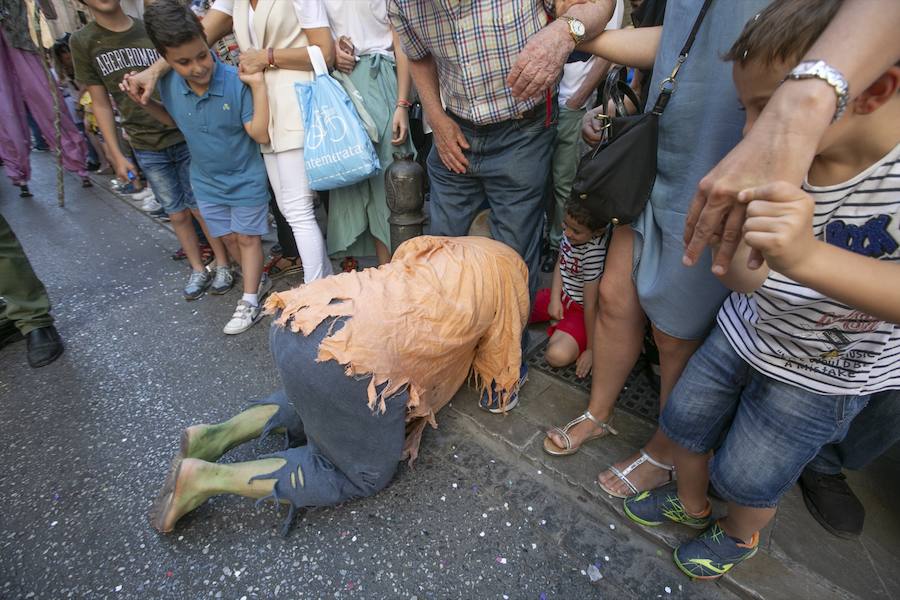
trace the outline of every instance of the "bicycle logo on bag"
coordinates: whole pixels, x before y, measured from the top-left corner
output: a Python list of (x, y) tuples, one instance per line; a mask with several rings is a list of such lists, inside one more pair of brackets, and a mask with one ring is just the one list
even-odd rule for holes
[(313, 115), (311, 131), (307, 134), (306, 144), (309, 149), (317, 149), (325, 142), (326, 138), (332, 143), (339, 143), (345, 138), (348, 132), (348, 127), (346, 121), (332, 108), (326, 106), (314, 111)]

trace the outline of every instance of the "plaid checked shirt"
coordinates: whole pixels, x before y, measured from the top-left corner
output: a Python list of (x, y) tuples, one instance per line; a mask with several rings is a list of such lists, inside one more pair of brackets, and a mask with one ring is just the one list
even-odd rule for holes
[(506, 82), (515, 60), (530, 38), (548, 23), (547, 11), (553, 12), (554, 0), (388, 0), (388, 10), (391, 21), (399, 36), (404, 50), (411, 60), (420, 60), (432, 54), (437, 66), (442, 96), (447, 108), (456, 115), (479, 125), (496, 123), (515, 118), (539, 103), (541, 99), (516, 100)]

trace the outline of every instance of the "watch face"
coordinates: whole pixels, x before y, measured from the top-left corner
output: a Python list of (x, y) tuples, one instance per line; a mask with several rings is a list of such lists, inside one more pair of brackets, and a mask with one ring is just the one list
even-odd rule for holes
[(586, 30), (584, 24), (580, 21), (572, 20), (574, 21), (570, 21), (570, 27), (573, 33), (578, 36), (585, 36)]

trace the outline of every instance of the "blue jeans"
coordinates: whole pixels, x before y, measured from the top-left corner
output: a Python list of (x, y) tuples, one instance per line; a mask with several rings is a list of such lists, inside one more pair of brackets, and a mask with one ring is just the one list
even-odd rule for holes
[(332, 360), (317, 363), (318, 347), (333, 322), (329, 318), (307, 336), (273, 324), (270, 334), (271, 350), (284, 387), (270, 396), (251, 404), (279, 406), (278, 410), (265, 426), (263, 436), (274, 430), (285, 430), (290, 449), (271, 455), (285, 460), (285, 465), (275, 471), (253, 479), (276, 479), (272, 496), (277, 500), (287, 500), (294, 508), (331, 505), (376, 493), (390, 482), (400, 461), (405, 441), (405, 422), (408, 394), (405, 390), (385, 399), (386, 411), (369, 409), (367, 391), (370, 377), (358, 378), (348, 377), (340, 364)]
[(190, 154), (186, 142), (181, 142), (158, 151), (134, 149), (134, 155), (147, 180), (150, 184), (157, 199), (166, 213), (170, 215), (189, 209), (197, 208), (190, 181)]
[(556, 114), (549, 128), (544, 126), (545, 116), (541, 114), (531, 119), (511, 120), (484, 126), (477, 126), (451, 115), (459, 124), (471, 148), (463, 152), (470, 163), (465, 174), (454, 173), (445, 167), (434, 147), (429, 154), (427, 164), (431, 187), (430, 206), (430, 234), (444, 236), (466, 236), (472, 222), (485, 203), (491, 208), (490, 227), (493, 238), (506, 244), (519, 253), (528, 267), (530, 296), (533, 301), (538, 288), (539, 276), (540, 245), (542, 234), (545, 193), (556, 136)]
[(900, 389), (872, 394), (868, 404), (854, 419), (845, 438), (839, 443), (826, 445), (807, 466), (811, 470), (822, 474), (836, 475), (846, 468), (857, 470), (864, 467), (900, 441)]
[(846, 435), (852, 420), (868, 404), (869, 395), (822, 395), (769, 378), (753, 368), (735, 352), (720, 329), (716, 327), (690, 360), (675, 387), (660, 417), (660, 428), (673, 442), (695, 453), (705, 453), (716, 447), (720, 439), (725, 435), (710, 464), (710, 481), (724, 499), (752, 508), (770, 508), (776, 506), (781, 496), (795, 483), (806, 464), (817, 455), (824, 445), (840, 442)]

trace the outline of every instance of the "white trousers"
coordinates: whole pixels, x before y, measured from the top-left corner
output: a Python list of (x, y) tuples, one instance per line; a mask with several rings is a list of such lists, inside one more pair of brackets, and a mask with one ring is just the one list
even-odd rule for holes
[(292, 229), (304, 270), (304, 282), (308, 283), (333, 274), (331, 263), (327, 254), (323, 236), (315, 217), (314, 200), (315, 194), (309, 187), (305, 169), (302, 149), (294, 149), (276, 153), (267, 153), (263, 155), (268, 176), (274, 191), (277, 204), (285, 219)]

